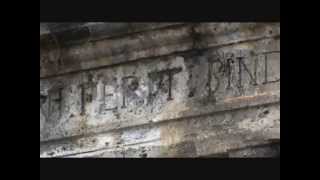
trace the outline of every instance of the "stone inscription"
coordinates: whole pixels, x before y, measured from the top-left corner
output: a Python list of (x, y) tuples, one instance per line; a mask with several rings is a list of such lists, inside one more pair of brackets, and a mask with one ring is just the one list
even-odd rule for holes
[[(280, 51), (275, 50), (257, 53), (251, 50), (241, 49), (228, 51), (224, 50), (209, 52), (195, 56), (177, 56), (167, 60), (144, 62), (138, 62), (134, 64), (82, 73), (75, 75), (40, 81), (40, 127), (40, 139), (58, 138), (61, 132), (69, 132), (73, 135), (83, 132), (78, 128), (93, 128), (110, 123), (125, 121), (134, 121), (145, 116), (151, 121), (169, 117), (161, 114), (180, 113), (191, 105), (193, 109), (201, 108), (209, 104), (214, 104), (228, 98), (253, 95), (274, 90), (279, 90), (280, 74)], [(199, 107), (194, 107), (195, 103)]]

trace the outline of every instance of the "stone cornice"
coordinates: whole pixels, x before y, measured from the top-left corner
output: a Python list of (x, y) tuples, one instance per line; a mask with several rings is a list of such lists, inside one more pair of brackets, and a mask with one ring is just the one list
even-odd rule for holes
[(140, 59), (149, 58), (167, 55), (178, 52), (183, 52), (191, 50), (211, 48), (219, 46), (229, 45), (242, 42), (280, 36), (280, 28), (277, 23), (272, 26), (264, 26), (259, 23), (235, 23), (231, 25), (227, 23), (219, 23), (181, 24), (174, 24), (166, 23), (160, 24), (122, 23), (110, 25), (109, 23), (89, 23), (76, 28), (63, 31), (58, 31), (54, 33), (43, 33), (40, 37), (40, 79), (86, 70), (134, 61)]

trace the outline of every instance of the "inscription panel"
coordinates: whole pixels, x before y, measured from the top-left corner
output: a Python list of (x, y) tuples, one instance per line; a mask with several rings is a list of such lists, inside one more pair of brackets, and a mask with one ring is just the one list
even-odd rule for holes
[(222, 47), (199, 52), (182, 53), (177, 55), (157, 59), (150, 61), (138, 61), (134, 63), (97, 70), (79, 73), (40, 81), (40, 141), (45, 141), (73, 136), (102, 132), (120, 128), (191, 116), (201, 115), (231, 109), (242, 108), (252, 105), (271, 103), (279, 101), (280, 93), (280, 40), (272, 38)]

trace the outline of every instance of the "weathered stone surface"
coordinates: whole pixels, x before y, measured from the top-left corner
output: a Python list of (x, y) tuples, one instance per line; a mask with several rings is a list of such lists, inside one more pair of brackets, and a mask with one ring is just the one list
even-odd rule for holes
[[(227, 153), (229, 158), (249, 154), (253, 156), (269, 156), (272, 150), (249, 149), (253, 146), (268, 145), (272, 139), (280, 139), (280, 25), (263, 23), (210, 23), (190, 24), (186, 23), (168, 24), (131, 24), (129, 28), (149, 30), (132, 34), (133, 30), (123, 28), (120, 36), (111, 33), (118, 32), (109, 27), (119, 28), (127, 24), (97, 23), (87, 23), (79, 25), (69, 25), (73, 28), (61, 28), (59, 32), (68, 32), (65, 38), (56, 39), (48, 27), (40, 26), (40, 157), (201, 157)], [(96, 27), (96, 39), (81, 43), (87, 34), (79, 28), (79, 36), (67, 35), (75, 27)], [(74, 42), (63, 47), (60, 41)], [(110, 38), (101, 38), (109, 34)], [(240, 150), (249, 147), (248, 151)]]
[[(174, 145), (184, 142), (193, 142), (197, 152), (189, 152), (199, 156), (204, 156), (211, 154), (226, 152), (230, 149), (237, 149), (251, 145), (265, 144), (269, 139), (277, 139), (280, 135), (280, 118), (279, 120), (280, 111), (279, 104), (271, 104), (269, 105), (259, 106), (251, 108), (247, 108), (211, 114), (198, 117), (192, 117), (152, 124), (109, 132), (105, 133), (53, 142), (42, 143), (40, 147), (40, 154), (44, 157), (52, 155), (62, 156), (76, 154), (79, 156), (86, 152), (98, 153), (105, 152), (109, 153), (114, 151), (118, 152), (117, 148), (122, 151), (127, 150), (134, 149), (138, 150), (142, 147), (147, 147), (149, 156), (157, 155), (162, 157), (165, 156), (174, 156), (178, 154), (168, 153), (168, 150), (160, 151), (162, 148), (176, 150)], [(166, 147), (171, 145), (174, 148)], [(130, 155), (124, 154), (130, 157)]]
[(53, 37), (57, 38), (57, 43), (59, 43), (63, 49), (63, 47), (67, 47), (73, 45), (96, 41), (104, 39), (117, 37), (144, 31), (148, 31), (165, 27), (177, 25), (183, 23), (104, 23), (100, 23), (44, 23), (40, 24), (40, 40), (44, 41), (49, 38)]
[[(171, 53), (191, 50), (197, 48), (207, 48), (232, 44), (244, 41), (251, 41), (268, 37), (276, 37), (280, 35), (278, 24), (266, 26), (254, 23), (245, 23), (227, 24), (214, 23), (210, 24), (201, 24), (197, 26), (188, 24), (184, 26), (180, 26), (173, 28), (160, 29), (117, 38), (108, 39), (92, 42), (85, 40), (86, 43), (70, 48), (64, 48), (62, 44), (59, 40), (52, 41), (51, 39), (58, 39), (50, 33), (46, 38), (40, 36), (40, 44), (44, 44), (40, 48), (40, 78), (43, 78), (82, 70), (95, 68), (128, 62), (138, 60), (142, 58), (149, 58), (166, 55)], [(86, 30), (78, 30), (80, 36), (86, 36)], [(53, 51), (56, 56), (50, 56)], [(70, 34), (68, 37), (72, 37)]]
[(262, 157), (280, 157), (280, 144), (276, 143), (277, 144), (273, 144), (266, 146), (250, 147), (232, 151), (233, 152), (229, 152), (229, 156), (227, 157), (236, 158), (241, 158), (246, 157), (244, 158), (251, 157), (249, 158)]

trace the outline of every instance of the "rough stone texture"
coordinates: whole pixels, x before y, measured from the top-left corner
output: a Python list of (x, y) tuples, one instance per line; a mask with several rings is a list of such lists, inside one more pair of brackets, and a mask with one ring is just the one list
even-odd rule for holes
[(275, 157), (280, 155), (280, 23), (274, 23), (70, 23), (40, 23), (40, 157), (215, 157)]

